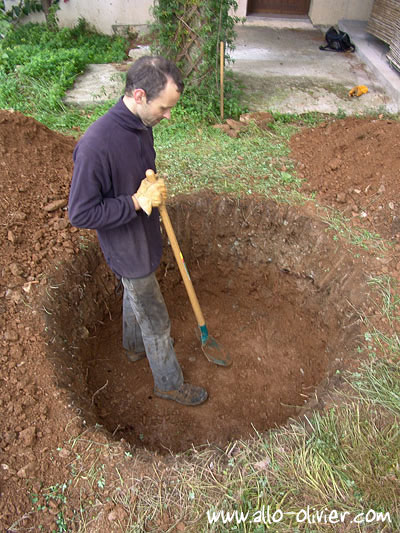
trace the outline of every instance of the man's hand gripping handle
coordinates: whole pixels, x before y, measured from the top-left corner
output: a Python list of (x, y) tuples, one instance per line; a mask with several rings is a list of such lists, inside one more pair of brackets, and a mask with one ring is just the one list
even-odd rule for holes
[(163, 178), (157, 179), (157, 176), (151, 169), (146, 172), (146, 178), (141, 183), (137, 192), (133, 195), (132, 199), (135, 205), (135, 200), (142, 210), (149, 216), (151, 213), (153, 207), (158, 207), (165, 202), (167, 195), (166, 185)]

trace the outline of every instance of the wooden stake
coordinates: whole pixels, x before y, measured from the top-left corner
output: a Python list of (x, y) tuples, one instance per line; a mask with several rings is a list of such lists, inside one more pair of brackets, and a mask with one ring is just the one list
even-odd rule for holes
[(222, 40), (220, 43), (220, 112), (221, 120), (225, 119), (224, 118), (224, 43)]

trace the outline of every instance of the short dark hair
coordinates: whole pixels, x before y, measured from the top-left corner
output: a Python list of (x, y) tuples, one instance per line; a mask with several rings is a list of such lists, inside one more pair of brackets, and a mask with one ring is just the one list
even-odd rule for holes
[(175, 83), (179, 92), (182, 93), (184, 88), (181, 73), (174, 63), (167, 59), (161, 56), (141, 56), (129, 69), (126, 78), (125, 95), (130, 95), (132, 91), (139, 88), (144, 90), (148, 101), (150, 101), (158, 96), (160, 92), (164, 89), (169, 79)]

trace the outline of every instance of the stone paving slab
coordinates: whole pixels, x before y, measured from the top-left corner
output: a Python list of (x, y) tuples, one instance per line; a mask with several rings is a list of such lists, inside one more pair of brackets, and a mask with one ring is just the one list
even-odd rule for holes
[(84, 73), (76, 79), (73, 88), (67, 91), (64, 101), (67, 104), (73, 104), (81, 106), (91, 105), (97, 103), (102, 103), (108, 100), (116, 100), (124, 93), (125, 79), (126, 72), (131, 64), (140, 56), (151, 53), (146, 45), (132, 50), (129, 53), (130, 60), (121, 64), (92, 64), (88, 65)]
[(67, 104), (73, 104), (81, 106), (91, 105), (97, 103), (102, 103), (107, 100), (117, 99), (123, 94), (124, 78), (125, 73), (112, 64), (91, 64), (86, 67), (85, 73), (77, 78), (72, 89), (67, 92), (64, 101)]

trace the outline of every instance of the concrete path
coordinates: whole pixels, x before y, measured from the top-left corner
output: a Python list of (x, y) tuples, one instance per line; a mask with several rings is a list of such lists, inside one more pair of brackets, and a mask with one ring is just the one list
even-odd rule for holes
[[(308, 111), (316, 111), (324, 113), (335, 113), (341, 110), (348, 115), (372, 111), (398, 112), (400, 101), (400, 74), (393, 72), (398, 79), (398, 89), (391, 91), (381, 76), (369, 66), (367, 59), (360, 56), (357, 35), (350, 35), (356, 47), (356, 53), (341, 53), (320, 51), (319, 46), (325, 44), (324, 33), (321, 29), (317, 29), (302, 20), (297, 27), (294, 20), (287, 22), (280, 20), (259, 19), (257, 22), (237, 28), (236, 48), (231, 55), (235, 61), (231, 69), (239, 75), (245, 87), (246, 100), (251, 110), (263, 110), (267, 109), (284, 113), (300, 113)], [(349, 90), (356, 85), (366, 85), (370, 91), (360, 97), (348, 97)]]
[[(346, 53), (326, 52), (319, 50), (319, 46), (325, 44), (324, 31), (313, 27), (308, 19), (285, 19), (258, 17), (248, 17), (246, 24), (237, 27), (236, 49), (230, 54), (235, 62), (228, 66), (242, 79), (245, 89), (245, 99), (250, 110), (270, 110), (285, 113), (300, 113), (311, 111), (326, 113), (336, 113), (342, 110), (347, 116), (370, 111), (397, 113), (400, 109), (400, 73), (391, 69), (385, 57), (385, 44), (365, 33), (365, 23), (347, 22), (343, 30), (348, 32), (356, 47), (356, 53)], [(124, 75), (119, 65), (90, 65), (85, 74), (78, 78), (73, 89), (68, 92), (64, 102), (85, 105), (119, 97), (123, 93)], [(348, 97), (348, 90), (357, 85), (366, 85), (370, 91), (360, 97)], [(137, 56), (149, 53), (148, 47), (133, 52)]]

